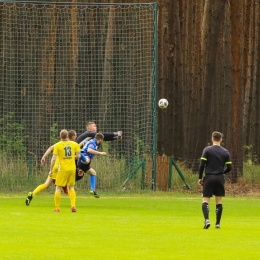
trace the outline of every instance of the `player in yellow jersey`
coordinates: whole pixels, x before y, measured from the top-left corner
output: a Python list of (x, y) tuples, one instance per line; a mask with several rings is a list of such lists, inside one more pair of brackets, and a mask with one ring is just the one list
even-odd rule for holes
[(76, 166), (75, 161), (76, 158), (81, 158), (80, 149), (79, 144), (73, 141), (67, 140), (68, 135), (68, 131), (64, 128), (60, 133), (61, 141), (54, 145), (53, 154), (51, 161), (50, 170), (49, 175), (52, 176), (55, 163), (57, 156), (59, 159), (59, 169), (57, 173), (56, 180), (56, 188), (54, 197), (55, 207), (54, 212), (60, 212), (61, 191), (63, 186), (68, 186), (71, 205), (71, 211), (76, 213), (76, 193), (74, 189), (75, 183)]
[[(59, 159), (57, 156), (53, 169), (52, 176), (48, 176), (45, 182), (37, 187), (33, 192), (29, 192), (25, 202), (27, 206), (29, 206), (31, 201), (35, 195), (36, 195), (42, 191), (50, 187), (53, 182), (55, 184), (57, 174), (59, 166)], [(54, 145), (51, 145), (46, 151), (41, 160), (41, 164), (44, 165), (46, 161), (46, 157), (53, 151)], [(73, 130), (69, 130), (71, 131), (68, 131), (68, 136), (69, 140), (74, 141), (75, 141), (77, 137), (77, 133)], [(67, 185), (63, 187), (64, 193), (68, 194)]]

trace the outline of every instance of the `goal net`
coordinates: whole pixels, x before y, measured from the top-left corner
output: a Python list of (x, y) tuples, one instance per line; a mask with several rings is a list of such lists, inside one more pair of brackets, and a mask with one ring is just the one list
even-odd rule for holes
[[(106, 157), (96, 156), (91, 165), (97, 171), (97, 188), (102, 191), (123, 189), (127, 190), (150, 189), (155, 169), (153, 164), (156, 144), (156, 108), (155, 104), (156, 82), (156, 4), (104, 4), (3, 1), (0, 4), (0, 158), (2, 180), (0, 188), (16, 191), (33, 188), (46, 179), (49, 167), (49, 160), (46, 167), (40, 167), (40, 159), (48, 147), (57, 141), (61, 129), (74, 129), (79, 135), (84, 132), (88, 121), (93, 121), (97, 124), (99, 132), (108, 132), (123, 131), (123, 139), (104, 143), (100, 149), (109, 153)], [(77, 183), (78, 190), (88, 188), (88, 177), (84, 176), (84, 180)]]

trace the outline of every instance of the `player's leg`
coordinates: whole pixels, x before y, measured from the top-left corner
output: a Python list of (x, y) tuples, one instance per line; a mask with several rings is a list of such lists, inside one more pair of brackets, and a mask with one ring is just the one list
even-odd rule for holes
[(48, 176), (45, 182), (45, 183), (42, 184), (37, 187), (33, 192), (29, 192), (25, 202), (27, 206), (29, 206), (31, 201), (35, 195), (44, 190), (45, 189), (47, 189), (51, 184), (53, 180), (52, 179), (50, 176)]
[(82, 158), (79, 158), (83, 164), (89, 164), (90, 162), (90, 158), (86, 155), (82, 153), (80, 153), (81, 157)]
[(83, 178), (85, 173), (90, 169), (90, 165), (88, 164), (83, 164), (81, 160), (79, 159), (78, 158), (76, 169), (77, 167), (76, 172), (76, 176), (75, 174), (76, 181), (77, 181)]
[(78, 165), (83, 164), (89, 164), (91, 160), (90, 161), (90, 157), (83, 153), (80, 153), (80, 157), (81, 156), (77, 161), (77, 167), (81, 167)]
[(49, 188), (53, 181), (53, 179), (49, 176), (48, 176), (44, 184), (39, 185), (33, 192), (33, 196), (34, 196), (39, 193), (45, 189)]
[(75, 160), (75, 168), (76, 166), (75, 175), (75, 179), (76, 183), (77, 181), (82, 179), (83, 178), (85, 173), (82, 169), (78, 168), (78, 160)]
[[(52, 176), (53, 182), (55, 185), (56, 178), (59, 168), (59, 162), (56, 160), (55, 164), (52, 171)], [(63, 190), (65, 194), (68, 194), (67, 185), (66, 185), (62, 187)]]
[(81, 180), (84, 176), (85, 172), (81, 169), (76, 169), (75, 180), (77, 181)]
[(57, 184), (55, 189), (54, 200), (55, 208), (54, 212), (60, 212), (60, 208), (61, 194), (62, 187), (61, 186), (57, 186)]
[(71, 171), (68, 177), (68, 182), (67, 184), (69, 188), (69, 194), (71, 206), (71, 210), (72, 212), (76, 212), (76, 193), (74, 188), (75, 184), (75, 171)]
[(76, 167), (78, 170), (82, 170), (84, 173), (87, 172), (90, 168), (90, 162), (87, 164), (82, 162), (81, 159), (78, 159)]
[(58, 171), (56, 178), (55, 185), (56, 183), (56, 187), (54, 196), (54, 200), (55, 208), (54, 212), (60, 212), (60, 208), (61, 194), (62, 187), (63, 187), (67, 186), (68, 180), (68, 172), (66, 171)]
[(222, 215), (223, 209), (222, 201), (222, 197), (225, 196), (225, 192), (224, 181), (225, 183), (224, 176), (222, 175), (217, 175), (216, 178), (215, 183), (216, 181), (214, 193), (215, 197), (216, 209), (216, 223), (215, 227), (218, 228), (220, 228), (220, 223)]
[(69, 186), (69, 194), (71, 206), (71, 210), (72, 212), (76, 212), (76, 193), (74, 187), (75, 186)]
[(215, 196), (216, 208), (216, 226), (214, 227), (219, 228), (220, 228), (220, 223), (222, 215), (223, 208), (222, 203), (222, 197), (220, 196)]
[(203, 180), (203, 192), (202, 207), (202, 211), (204, 218), (204, 229), (208, 229), (210, 227), (209, 214), (210, 209), (209, 207), (209, 203), (210, 199), (212, 196), (213, 195), (212, 184), (211, 176), (210, 175), (206, 175)]
[(99, 198), (99, 196), (96, 191), (96, 171), (92, 168), (90, 168), (87, 172), (88, 175), (89, 173), (90, 177), (90, 194), (92, 194), (95, 198)]
[(209, 214), (209, 205), (210, 197), (203, 197), (202, 202), (202, 210), (204, 218), (204, 229), (208, 229), (210, 227)]

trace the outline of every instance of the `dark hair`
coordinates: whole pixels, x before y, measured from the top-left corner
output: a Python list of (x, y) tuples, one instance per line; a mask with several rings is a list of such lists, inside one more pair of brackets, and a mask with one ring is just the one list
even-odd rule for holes
[(95, 139), (99, 140), (103, 140), (104, 139), (104, 135), (100, 133), (98, 133), (95, 135)]
[(68, 134), (69, 139), (73, 138), (72, 137), (77, 135), (75, 130), (70, 130), (69, 129)]
[(212, 137), (214, 141), (220, 141), (222, 138), (222, 134), (220, 132), (216, 131), (215, 130), (212, 134)]

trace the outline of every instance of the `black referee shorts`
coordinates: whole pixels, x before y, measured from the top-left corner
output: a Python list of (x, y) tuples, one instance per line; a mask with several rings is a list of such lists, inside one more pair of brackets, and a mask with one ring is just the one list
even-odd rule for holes
[(224, 180), (224, 176), (223, 174), (215, 175), (207, 175), (207, 173), (203, 179), (203, 197), (212, 197), (213, 195), (218, 196), (225, 196)]

